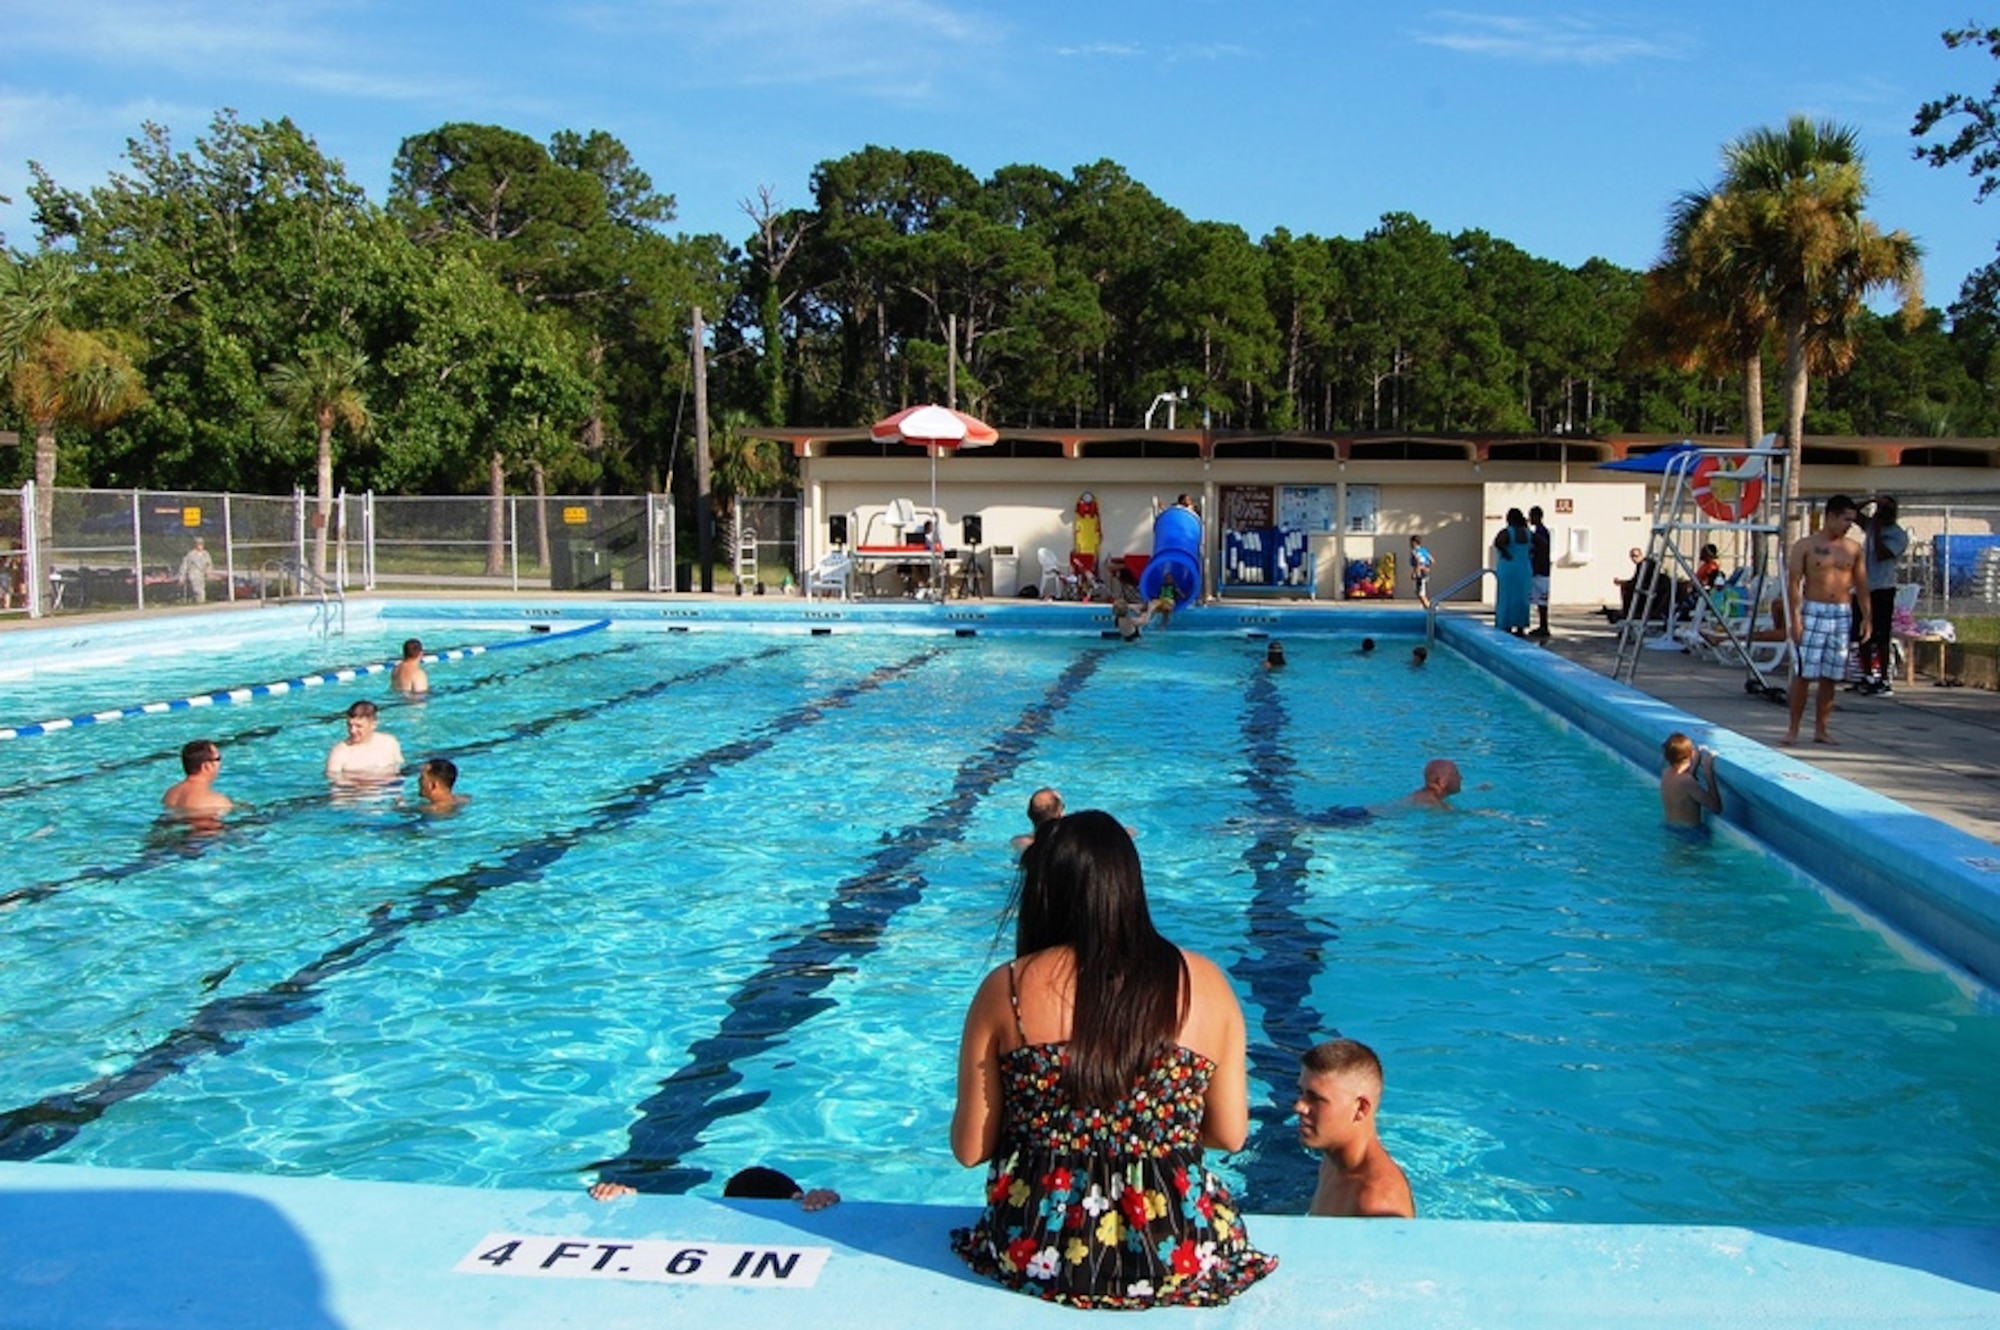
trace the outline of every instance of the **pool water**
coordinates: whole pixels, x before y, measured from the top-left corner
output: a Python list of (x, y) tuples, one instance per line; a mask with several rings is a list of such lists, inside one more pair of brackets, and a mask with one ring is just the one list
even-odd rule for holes
[[(1161, 929), (1230, 970), (1251, 1025), (1253, 1141), (1223, 1167), (1253, 1211), (1301, 1210), (1314, 1176), (1288, 1121), (1297, 1048), (1339, 1032), (1371, 1043), (1389, 1069), (1382, 1128), (1428, 1216), (1615, 1222), (2000, 1223), (2000, 1019), (1985, 996), (1898, 946), (1785, 865), (1726, 835), (1694, 844), (1661, 830), (1652, 783), (1446, 651), (1412, 672), (1403, 642), (1363, 659), (1346, 638), (1288, 636), (1289, 669), (1267, 674), (1258, 642), (1166, 634), (1132, 647), (1091, 638), (612, 632), (514, 646), (432, 668), (433, 698), (393, 702), (381, 677), (12, 741), (0, 748), (9, 873), (0, 897), (0, 1157), (515, 1187), (572, 1186), (606, 1169), (660, 1189), (712, 1192), (735, 1169), (761, 1161), (855, 1198), (976, 1204), (980, 1174), (955, 1166), (946, 1140), (963, 1003), (1007, 948), (1002, 919), (1027, 794), (1046, 783), (1134, 828)], [(41, 719), (390, 656), (408, 627), (329, 645), (244, 643), (227, 658), (147, 655), (116, 667), (0, 684), (0, 721)], [(346, 705), (374, 697), (408, 757), (453, 756), (472, 801), (458, 816), (426, 817), (398, 793), (330, 800), (320, 770)], [(222, 741), (222, 789), (248, 804), (214, 837), (160, 827), (153, 814), (188, 737)], [(1341, 825), (1325, 809), (1396, 799), (1442, 754), (1465, 768), (1464, 811)], [(503, 645), (507, 633), (427, 628), (428, 646)]]

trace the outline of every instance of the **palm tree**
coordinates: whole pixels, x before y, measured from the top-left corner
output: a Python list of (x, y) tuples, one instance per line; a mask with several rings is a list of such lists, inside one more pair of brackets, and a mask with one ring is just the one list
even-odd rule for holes
[(1647, 274), (1643, 325), (1677, 368), (1740, 373), (1743, 399), (1743, 429), (1746, 446), (1754, 446), (1763, 430), (1763, 351), (1772, 317), (1750, 268), (1743, 207), (1735, 197), (1711, 191), (1683, 194), (1670, 213), (1665, 255)]
[(64, 322), (76, 280), (75, 271), (60, 254), (46, 253), (20, 263), (10, 259), (0, 271), (0, 372), (4, 372), (14, 403), (34, 428), (35, 527), (38, 547), (46, 551), (52, 544), (53, 492), (57, 474), (57, 429), (63, 425), (102, 426), (147, 403), (142, 380), (129, 355), (112, 338), (70, 328)]
[(316, 346), (303, 349), (296, 360), (279, 366), (266, 375), (265, 388), (272, 405), (272, 425), (277, 432), (288, 432), (310, 422), (317, 433), (317, 498), (314, 550), (314, 571), (323, 579), (326, 574), (326, 553), (333, 487), (332, 439), (336, 425), (344, 425), (354, 436), (365, 433), (371, 421), (362, 384), (368, 362), (365, 354), (350, 346)]
[(1787, 453), (1786, 512), (1794, 507), (1809, 375), (1815, 369), (1830, 374), (1846, 367), (1856, 351), (1854, 323), (1868, 295), (1888, 287), (1899, 291), (1906, 321), (1921, 316), (1921, 249), (1905, 231), (1886, 233), (1862, 214), (1868, 194), (1862, 157), (1854, 130), (1793, 115), (1783, 129), (1756, 129), (1725, 147), (1722, 193), (1730, 199), (1732, 233), (1741, 247), (1738, 277), (1746, 296), (1768, 308), (1783, 346)]

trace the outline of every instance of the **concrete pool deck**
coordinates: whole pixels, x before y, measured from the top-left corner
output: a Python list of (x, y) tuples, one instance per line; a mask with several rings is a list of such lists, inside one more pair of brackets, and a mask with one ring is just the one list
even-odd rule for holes
[[(28, 1327), (423, 1327), (427, 1330), (600, 1329), (703, 1322), (745, 1327), (811, 1325), (821, 1330), (1073, 1324), (1076, 1315), (973, 1278), (947, 1249), (947, 1230), (969, 1219), (969, 1210), (850, 1201), (813, 1215), (786, 1203), (641, 1196), (599, 1205), (582, 1194), (0, 1164), (0, 1325)], [(1148, 1318), (1216, 1326), (1544, 1327), (1650, 1325), (1681, 1327), (1964, 1326), (2000, 1324), (2000, 1229), (1805, 1229), (1420, 1221), (1347, 1221), (1251, 1216), (1252, 1238), (1281, 1259), (1280, 1269), (1223, 1309), (1156, 1311)], [(725, 1245), (774, 1255), (825, 1250), (816, 1281), (804, 1288), (803, 1261), (787, 1283), (774, 1260), (736, 1286), (667, 1284), (615, 1273), (618, 1263), (697, 1250), (719, 1264)], [(552, 1274), (454, 1271), (500, 1233), (574, 1239)], [(612, 1273), (591, 1272), (609, 1251)]]
[[(1978, 838), (2000, 846), (2000, 694), (1972, 687), (1941, 687), (1922, 677), (1885, 698), (1839, 691), (1831, 727), (1837, 746), (1804, 743), (1778, 751), (1904, 804)], [(1777, 747), (1786, 727), (1786, 707), (1743, 691), (1744, 670), (1673, 651), (1646, 651), (1631, 685), (1639, 691), (1752, 740)], [(1555, 611), (1546, 649), (1609, 678), (1616, 655), (1617, 630), (1595, 614)], [(1803, 730), (1810, 736), (1810, 713)]]
[[(597, 1204), (575, 1192), (496, 1191), (330, 1180), (0, 1164), (0, 1327), (227, 1326), (623, 1327), (719, 1318), (731, 1324), (844, 1327), (1056, 1324), (1072, 1315), (972, 1279), (949, 1253), (944, 1236), (970, 1209), (850, 1201), (814, 1216), (787, 1205), (661, 1196)], [(2000, 1228), (1799, 1228), (1317, 1220), (1251, 1215), (1253, 1240), (1282, 1258), (1280, 1271), (1222, 1310), (1154, 1312), (1216, 1325), (1466, 1326), (1919, 1326), (2000, 1324)], [(1994, 844), (2000, 772), (2000, 699), (1976, 690), (1919, 686), (1886, 700), (1843, 694), (1833, 726), (1844, 747), (1739, 753), (1746, 772), (1799, 759)], [(1757, 742), (1776, 742), (1784, 709), (1742, 692), (1740, 672), (1664, 651), (1644, 658), (1635, 685), (1660, 703), (1645, 724), (1683, 712)], [(748, 1287), (671, 1285), (582, 1269), (629, 1243), (662, 1243), (652, 1256), (731, 1243), (773, 1257)], [(455, 1270), (498, 1233), (578, 1241), (551, 1262), (568, 1276), (513, 1277), (529, 1258), (477, 1275)], [(1602, 622), (1558, 614), (1548, 651), (1608, 676), (1614, 638)], [(812, 1288), (783, 1287), (778, 1257), (824, 1250), (825, 1264)], [(1511, 674), (1537, 670), (1541, 653), (1502, 641), (1496, 651)], [(1796, 780), (1767, 797), (1779, 812)], [(1750, 818), (1766, 812), (1754, 795), (1743, 802)]]

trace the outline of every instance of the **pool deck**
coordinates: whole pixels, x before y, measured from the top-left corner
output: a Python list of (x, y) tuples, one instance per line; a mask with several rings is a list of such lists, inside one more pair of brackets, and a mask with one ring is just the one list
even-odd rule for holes
[[(483, 1330), (712, 1324), (854, 1330), (968, 1325), (1001, 1327), (1074, 1324), (1075, 1314), (975, 1280), (947, 1250), (947, 1231), (969, 1211), (853, 1201), (810, 1215), (787, 1203), (644, 1196), (597, 1205), (582, 1194), (0, 1164), (0, 1325), (11, 1327), (400, 1327)], [(1281, 1257), (1280, 1269), (1223, 1309), (1154, 1312), (1150, 1318), (1215, 1326), (1539, 1327), (1652, 1325), (1677, 1327), (1967, 1326), (2000, 1324), (2000, 1229), (1775, 1229), (1328, 1220), (1251, 1216), (1253, 1239)], [(645, 1282), (630, 1272), (695, 1248), (715, 1270), (740, 1263), (723, 1245), (772, 1254), (736, 1285)], [(548, 1274), (531, 1254), (485, 1274), (454, 1270), (501, 1234), (576, 1239)], [(775, 1258), (824, 1251), (816, 1281), (806, 1284), (807, 1255), (782, 1279)]]
[[(367, 1182), (0, 1163), (0, 1327), (592, 1327), (601, 1330), (714, 1318), (726, 1324), (843, 1327), (1059, 1325), (1073, 1315), (972, 1279), (948, 1252), (946, 1234), (969, 1209), (850, 1201), (815, 1215), (784, 1204), (660, 1196), (594, 1204), (580, 1192), (497, 1191)], [(1213, 1325), (1406, 1326), (2000, 1326), (2000, 1228), (1811, 1229), (1417, 1221), (1334, 1221), (1251, 1214), (1247, 1223), (1258, 1245), (1281, 1256), (1281, 1269), (1222, 1310), (1154, 1312), (1153, 1316)], [(1840, 748), (1804, 744), (1788, 754), (1992, 844), (2000, 844), (2000, 695), (1922, 681), (1888, 699), (1841, 693), (1833, 726)], [(1634, 684), (1676, 710), (1757, 742), (1775, 744), (1784, 729), (1784, 708), (1743, 692), (1741, 672), (1672, 652), (1647, 652)], [(1547, 651), (1609, 676), (1616, 638), (1603, 620), (1558, 611)], [(648, 1282), (623, 1244), (656, 1263), (698, 1247), (709, 1272), (754, 1248), (738, 1285)], [(552, 1269), (527, 1256), (467, 1274), (455, 1269), (501, 1233), (541, 1240)], [(1511, 652), (1511, 668), (1533, 669), (1534, 653)], [(810, 1287), (802, 1287), (816, 1253), (825, 1259)]]
[[(1807, 742), (1782, 750), (1789, 756), (1895, 800), (1980, 839), (2000, 846), (2000, 694), (1973, 687), (1941, 687), (1921, 676), (1910, 686), (1898, 681), (1894, 696), (1876, 697), (1839, 691), (1831, 727), (1836, 746)], [(1758, 742), (1777, 748), (1786, 728), (1786, 707), (1744, 691), (1745, 671), (1671, 650), (1647, 650), (1639, 661), (1632, 686), (1670, 705)], [(1617, 631), (1599, 616), (1557, 610), (1552, 615), (1547, 649), (1609, 678), (1616, 656)], [(1810, 708), (1802, 732), (1811, 738)]]

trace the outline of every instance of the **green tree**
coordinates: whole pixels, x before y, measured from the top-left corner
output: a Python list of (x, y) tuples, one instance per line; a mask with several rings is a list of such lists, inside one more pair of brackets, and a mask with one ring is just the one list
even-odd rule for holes
[(1746, 200), (1728, 192), (1699, 191), (1683, 194), (1670, 211), (1664, 257), (1648, 274), (1643, 328), (1662, 357), (1679, 368), (1739, 375), (1742, 395), (1742, 430), (1746, 447), (1754, 445), (1764, 432), (1763, 355), (1775, 316), (1762, 267), (1764, 260), (1753, 225), (1754, 215)]
[(326, 549), (333, 494), (333, 435), (339, 426), (358, 436), (366, 432), (371, 422), (363, 385), (368, 365), (367, 356), (352, 346), (309, 346), (301, 350), (296, 359), (277, 366), (266, 375), (264, 383), (270, 406), (265, 418), (279, 436), (310, 426), (316, 438), (316, 501), (314, 527), (314, 571), (324, 579), (327, 571)]
[(53, 492), (58, 476), (57, 429), (66, 426), (97, 427), (114, 421), (147, 403), (142, 379), (116, 334), (99, 334), (68, 327), (65, 321), (72, 306), (78, 278), (66, 255), (50, 252), (19, 262), (10, 254), (0, 272), (0, 372), (4, 372), (13, 403), (34, 430), (35, 523), (38, 545), (45, 550), (52, 545)]
[(280, 491), (294, 484), (296, 457), (261, 430), (264, 372), (314, 341), (347, 340), (375, 349), (398, 320), (416, 256), (382, 214), (305, 133), (287, 119), (250, 125), (224, 110), (187, 152), (177, 149), (167, 128), (149, 123), (125, 147), (129, 167), (87, 192), (63, 189), (38, 167), (30, 194), (45, 243), (69, 247), (92, 280), (79, 297), (91, 326), (118, 327), (145, 345), (142, 366), (154, 409), (108, 430), (94, 453), (93, 483), (156, 484)]
[(1793, 465), (1787, 468), (1787, 511), (1795, 498), (1810, 372), (1834, 373), (1846, 367), (1854, 354), (1856, 322), (1870, 293), (1892, 286), (1902, 294), (1907, 319), (1921, 318), (1919, 247), (1904, 231), (1885, 233), (1863, 214), (1867, 193), (1864, 165), (1854, 130), (1794, 115), (1783, 129), (1754, 130), (1725, 148), (1722, 193), (1728, 195), (1748, 251), (1744, 286), (1770, 309), (1782, 344), (1786, 411), (1785, 439)]

